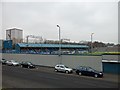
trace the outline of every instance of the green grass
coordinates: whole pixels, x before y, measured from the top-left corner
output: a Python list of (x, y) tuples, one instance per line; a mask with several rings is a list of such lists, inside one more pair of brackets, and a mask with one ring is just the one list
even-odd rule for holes
[(88, 53), (90, 54), (93, 55), (120, 55), (120, 52), (96, 52), (92, 53)]
[(94, 53), (89, 53), (77, 54), (72, 54), (78, 56), (80, 55), (83, 56), (83, 55), (86, 56), (95, 56), (108, 55), (120, 55), (120, 52), (92, 52)]
[(103, 54), (112, 55), (120, 55), (120, 52), (106, 52)]

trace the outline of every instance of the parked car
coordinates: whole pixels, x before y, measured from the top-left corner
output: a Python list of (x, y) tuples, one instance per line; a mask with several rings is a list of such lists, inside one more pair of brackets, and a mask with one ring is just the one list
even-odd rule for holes
[(5, 64), (6, 64), (6, 61), (8, 61), (2, 58), (2, 60), (0, 60), (0, 63)]
[(21, 67), (30, 68), (35, 68), (35, 65), (30, 62), (21, 62)]
[(66, 66), (62, 64), (58, 64), (55, 66), (55, 70), (56, 72), (59, 71), (59, 72), (72, 73), (73, 71), (73, 69)]
[(80, 66), (76, 68), (76, 73), (79, 75), (83, 75), (97, 77), (95, 78), (99, 77), (103, 77), (103, 73), (94, 69), (90, 67), (82, 66)]
[(8, 60), (10, 61), (6, 61), (7, 66), (8, 65), (10, 65), (13, 66), (11, 65), (15, 66), (19, 66), (19, 62), (12, 60)]

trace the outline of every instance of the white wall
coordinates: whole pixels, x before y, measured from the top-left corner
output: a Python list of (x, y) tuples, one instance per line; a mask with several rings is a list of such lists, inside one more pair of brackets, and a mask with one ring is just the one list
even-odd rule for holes
[(102, 55), (102, 59), (105, 60), (113, 60), (118, 61), (120, 57), (120, 55)]
[(64, 55), (61, 57), (60, 57), (57, 55), (45, 55), (29, 54), (5, 54), (4, 52), (3, 57), (4, 58), (8, 60), (15, 59), (13, 60), (20, 61), (29, 61), (37, 65), (49, 66), (53, 67), (57, 64), (61, 62), (59, 61), (62, 60), (62, 63), (69, 67), (74, 68), (75, 68), (79, 65), (84, 66), (89, 66), (99, 71), (102, 71), (102, 57), (100, 56), (80, 56), (68, 55)]

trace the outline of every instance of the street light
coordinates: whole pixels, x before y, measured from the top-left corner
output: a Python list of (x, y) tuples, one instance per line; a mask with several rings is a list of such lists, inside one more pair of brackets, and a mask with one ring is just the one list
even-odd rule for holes
[(61, 37), (60, 26), (58, 24), (57, 26), (59, 29), (59, 56), (61, 56), (61, 44), (60, 46), (61, 42)]
[(93, 34), (95, 33), (91, 33), (91, 52), (92, 54), (92, 50), (93, 46), (92, 44), (93, 38)]

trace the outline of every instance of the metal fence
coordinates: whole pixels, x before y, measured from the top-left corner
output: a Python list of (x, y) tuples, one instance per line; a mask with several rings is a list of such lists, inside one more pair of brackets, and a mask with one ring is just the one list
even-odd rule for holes
[[(52, 55), (58, 55), (59, 53), (59, 51), (51, 50), (53, 51), (48, 50), (48, 51), (43, 50), (39, 51), (31, 50), (23, 50), (19, 51), (15, 50), (3, 50), (0, 52), (5, 53), (10, 53), (23, 54), (39, 54)], [(78, 54), (84, 54), (89, 52), (85, 50), (80, 50), (82, 51), (78, 50), (67, 50), (65, 51), (61, 51), (61, 54), (64, 55), (78, 55), (76, 54), (80, 55)]]

